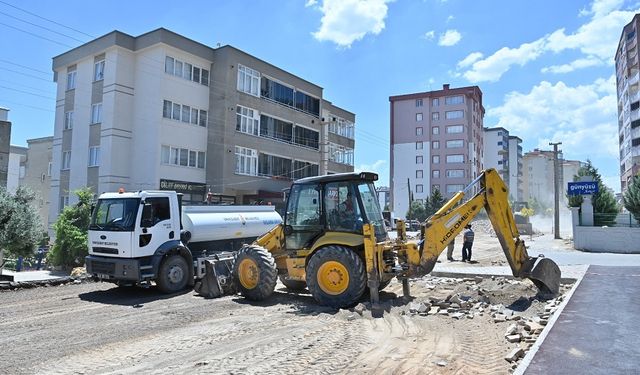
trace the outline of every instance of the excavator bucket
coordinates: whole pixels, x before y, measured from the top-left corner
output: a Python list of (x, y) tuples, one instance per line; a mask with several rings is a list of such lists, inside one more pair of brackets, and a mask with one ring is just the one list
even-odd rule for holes
[(557, 264), (549, 258), (539, 257), (532, 257), (528, 263), (528, 269), (523, 270), (524, 276), (530, 279), (537, 287), (542, 294), (555, 295), (559, 293), (561, 274), (560, 270)]
[(197, 281), (194, 287), (195, 292), (206, 298), (216, 298), (221, 296), (236, 293), (236, 288), (232, 276), (232, 270), (234, 259), (233, 253), (222, 253), (198, 259), (197, 274)]

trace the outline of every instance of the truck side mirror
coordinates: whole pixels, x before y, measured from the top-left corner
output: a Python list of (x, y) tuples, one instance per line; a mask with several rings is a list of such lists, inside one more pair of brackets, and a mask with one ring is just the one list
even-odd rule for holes
[(153, 212), (151, 204), (144, 204), (142, 214), (141, 223), (141, 227), (145, 228), (153, 226)]

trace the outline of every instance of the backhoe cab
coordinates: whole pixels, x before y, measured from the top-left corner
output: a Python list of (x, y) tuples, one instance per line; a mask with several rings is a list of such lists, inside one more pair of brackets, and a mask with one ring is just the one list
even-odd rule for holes
[[(409, 296), (409, 278), (421, 277), (432, 271), (438, 257), (450, 241), (485, 207), (515, 277), (532, 279), (541, 291), (556, 295), (559, 289), (560, 269), (550, 259), (529, 257), (524, 242), (520, 238), (508, 202), (507, 189), (495, 170), (490, 169), (485, 171), (462, 192), (458, 193), (421, 226), (421, 241), (407, 241), (403, 222), (397, 224), (398, 237), (392, 241), (387, 234), (373, 183), (378, 179), (375, 173), (349, 173), (312, 177), (294, 181), (287, 197), (287, 209), (284, 222), (257, 239), (253, 244), (244, 246), (237, 254), (233, 269), (233, 277), (241, 293), (248, 299), (262, 300), (272, 295), (278, 277), (289, 290), (300, 290), (306, 287), (320, 304), (336, 307), (355, 305), (368, 288), (372, 303), (378, 303), (378, 293), (395, 277), (402, 282), (404, 295)], [(473, 190), (475, 195), (463, 203), (465, 194)]]

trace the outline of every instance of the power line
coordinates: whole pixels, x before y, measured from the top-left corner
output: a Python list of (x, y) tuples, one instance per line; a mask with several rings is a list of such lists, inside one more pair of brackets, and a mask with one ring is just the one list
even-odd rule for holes
[(53, 40), (25, 30), (21, 29), (17, 27), (6, 24), (2, 22), (0, 22), (0, 26), (1, 25), (20, 31), (33, 36), (39, 38), (58, 44), (69, 48), (75, 48), (70, 45)]
[(18, 92), (35, 96), (48, 99), (55, 100), (56, 98), (33, 93), (26, 91), (9, 87), (0, 85), (0, 89), (1, 88)]
[(52, 23), (57, 25), (87, 36), (91, 38), (95, 38), (95, 36), (88, 34), (84, 32), (65, 25), (39, 15), (31, 12), (27, 10), (23, 9), (11, 4), (4, 1), (0, 0), (0, 3), (4, 4), (15, 9), (19, 10), (23, 12)]
[(33, 106), (22, 103), (4, 99), (0, 99), (0, 102), (4, 102), (11, 103), (16, 105), (30, 108), (42, 111), (53, 113), (55, 113), (55, 111), (50, 109), (40, 108), (42, 107)]
[(29, 77), (36, 79), (45, 81), (51, 83), (53, 82), (51, 80), (36, 76), (22, 72), (10, 69), (4, 67), (0, 67), (0, 69), (5, 70), (11, 72)]
[(3, 59), (0, 58), (0, 62), (1, 62), (12, 65), (21, 67), (25, 69), (31, 70), (37, 72), (47, 75), (49, 75), (52, 73), (50, 72), (49, 72), (26, 66), (18, 63), (16, 63)]
[(0, 14), (2, 14), (6, 16), (14, 19), (31, 25), (48, 31), (68, 38), (75, 40), (82, 43), (86, 42), (82, 40), (54, 30), (25, 20), (18, 17), (13, 16), (7, 13), (0, 11)]

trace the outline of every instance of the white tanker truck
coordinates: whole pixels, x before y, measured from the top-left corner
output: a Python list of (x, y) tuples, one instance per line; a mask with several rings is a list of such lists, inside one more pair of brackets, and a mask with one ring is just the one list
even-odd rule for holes
[[(220, 275), (229, 275), (233, 260), (233, 251), (240, 249), (243, 243), (250, 243), (283, 221), (273, 206), (181, 206), (181, 195), (171, 191), (154, 191), (122, 192), (105, 193), (100, 196), (93, 210), (88, 236), (89, 254), (85, 261), (87, 272), (95, 278), (121, 285), (148, 285), (153, 280), (162, 292), (171, 293), (184, 289), (188, 285), (194, 286), (196, 276), (202, 276), (205, 272), (205, 259), (215, 259), (216, 267), (224, 267)], [(218, 277), (219, 289), (224, 289), (225, 277)]]

